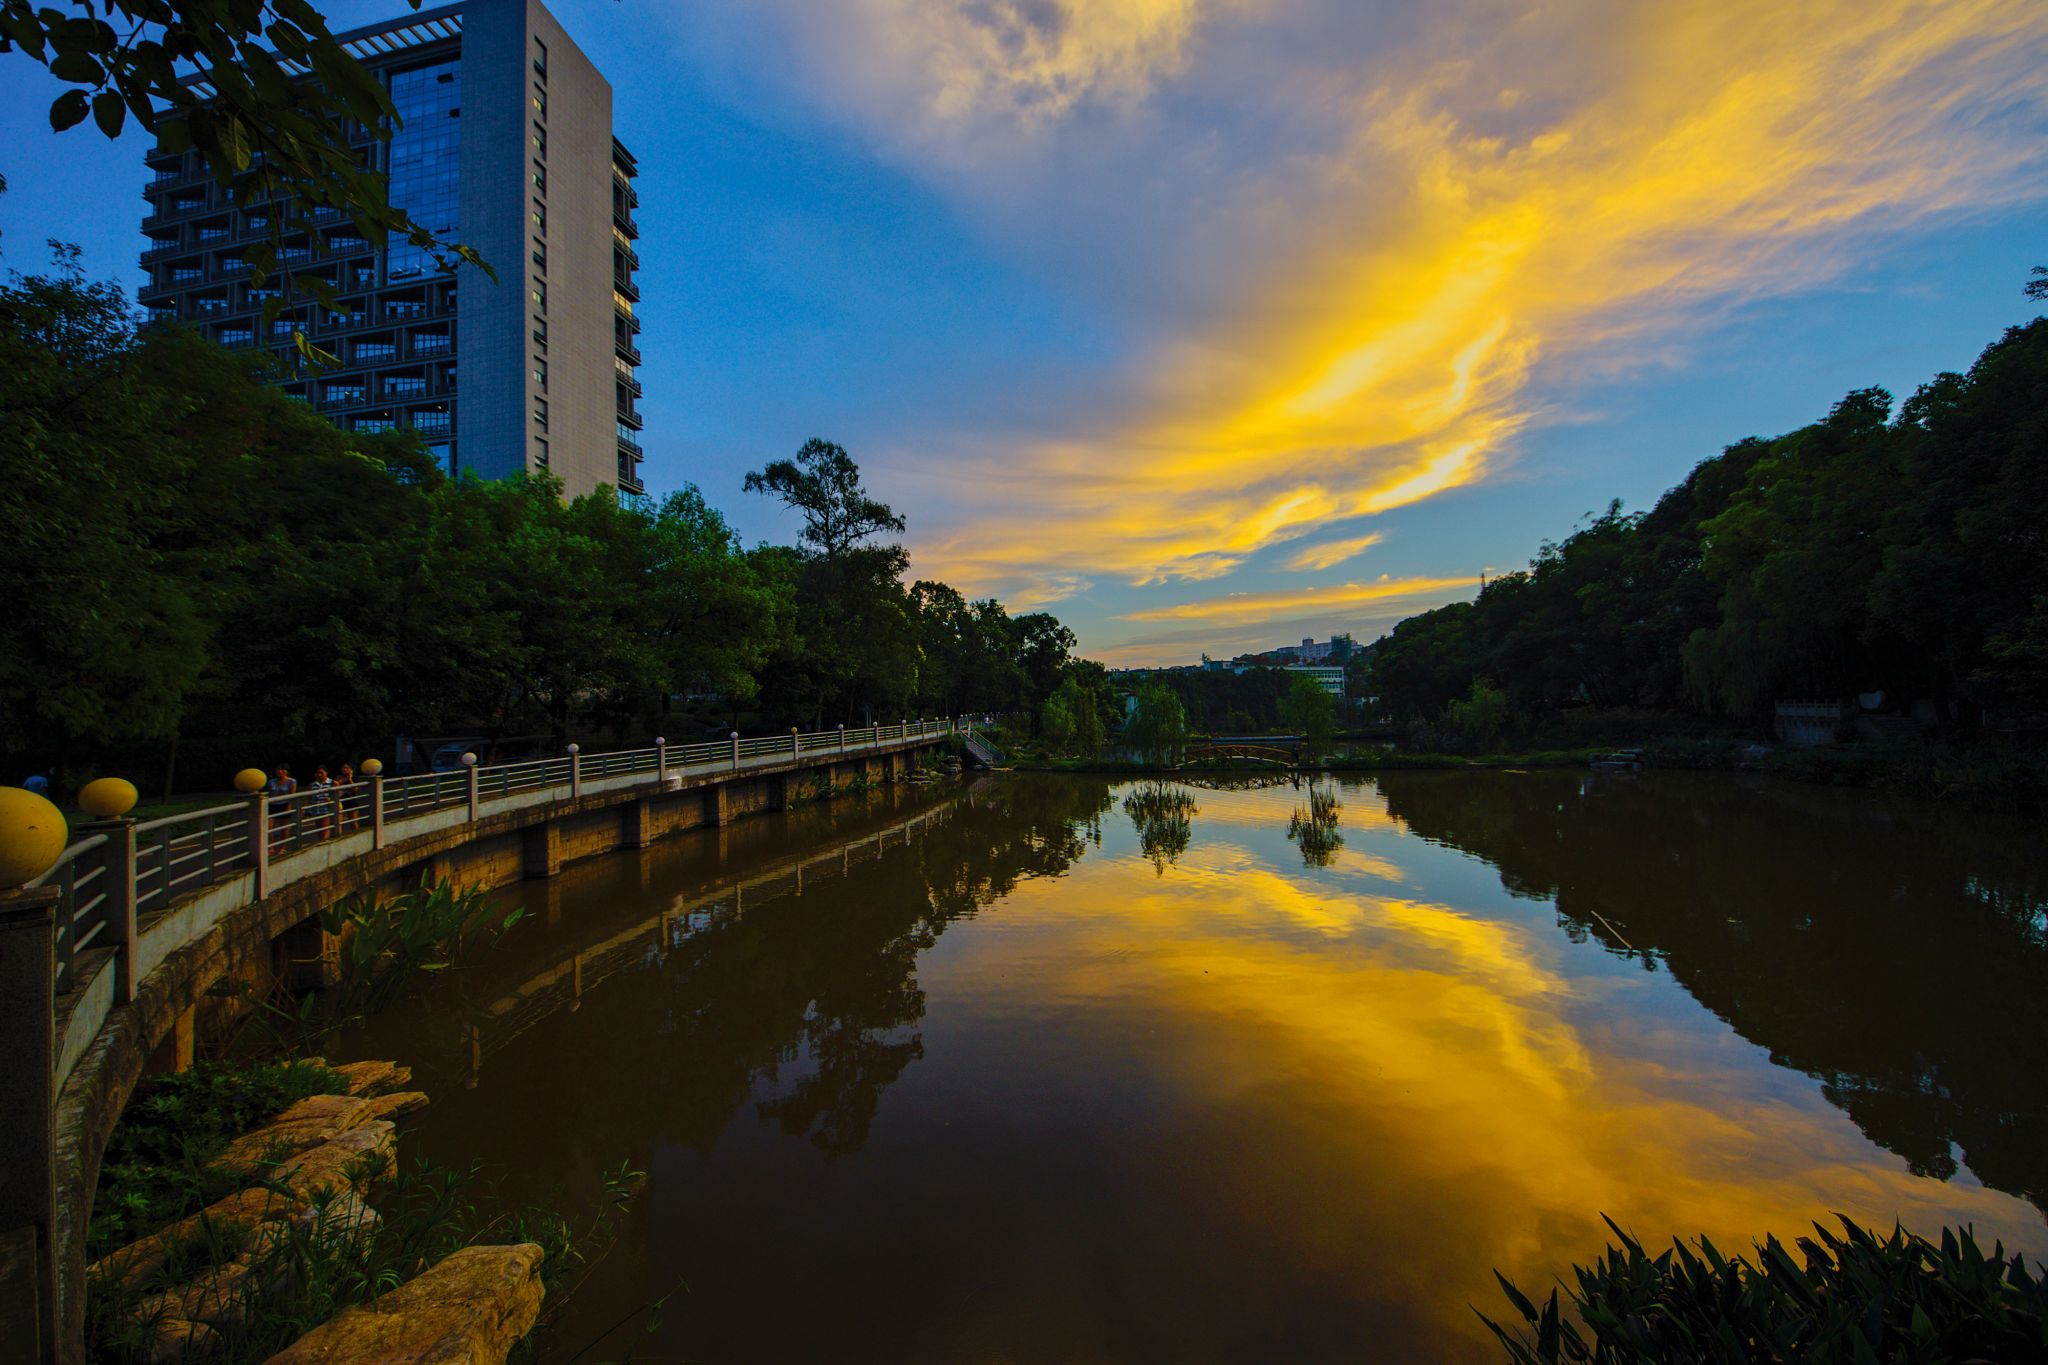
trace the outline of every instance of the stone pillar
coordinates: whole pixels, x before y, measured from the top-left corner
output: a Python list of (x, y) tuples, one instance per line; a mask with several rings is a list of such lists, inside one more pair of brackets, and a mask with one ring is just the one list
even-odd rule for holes
[(521, 832), (522, 874), (527, 879), (551, 879), (559, 873), (562, 861), (560, 832), (556, 821), (548, 821), (527, 827)]
[(652, 842), (650, 811), (645, 800), (631, 800), (619, 806), (620, 826), (619, 844), (622, 849), (643, 849)]
[(194, 1064), (196, 1048), (196, 1007), (188, 1006), (175, 1018), (169, 1041), (171, 1045), (170, 1066), (172, 1071), (180, 1073), (189, 1071)]
[(372, 848), (382, 849), (386, 843), (384, 792), (384, 779), (379, 772), (369, 777), (369, 796), (371, 812)]
[(773, 812), (786, 811), (789, 807), (789, 792), (791, 775), (787, 773), (770, 774), (766, 779), (768, 786), (768, 800), (767, 809)]
[(704, 822), (708, 825), (723, 828), (730, 823), (730, 808), (727, 786), (723, 784), (714, 784), (704, 788)]
[(0, 1034), (9, 1041), (0, 1051), (0, 1194), (0, 1341), (14, 1342), (24, 1361), (55, 1361), (61, 1332), (58, 1316), (58, 1269), (53, 1251), (55, 1204), (53, 1112), (54, 1100), (55, 917), (63, 895), (58, 888), (0, 892)]
[(290, 990), (324, 989), (339, 984), (339, 936), (326, 932), (319, 917), (315, 916), (302, 921), (286, 930), (276, 941), (277, 973)]

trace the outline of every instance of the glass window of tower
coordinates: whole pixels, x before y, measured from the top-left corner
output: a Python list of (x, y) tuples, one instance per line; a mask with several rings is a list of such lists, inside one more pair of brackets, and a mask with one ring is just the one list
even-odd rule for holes
[[(459, 201), (460, 81), (458, 59), (393, 73), (389, 89), (399, 120), (390, 142), (390, 203), (408, 213), (416, 223), (445, 239), (457, 230)], [(416, 277), (435, 269), (432, 254), (424, 250), (396, 240), (387, 248), (386, 279)]]

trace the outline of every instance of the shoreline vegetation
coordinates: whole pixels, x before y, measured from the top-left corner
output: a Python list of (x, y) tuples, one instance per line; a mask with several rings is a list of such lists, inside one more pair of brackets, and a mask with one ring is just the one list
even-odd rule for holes
[[(1366, 745), (1300, 763), (1300, 771), (1338, 773), (1389, 771), (1540, 768), (1585, 769), (1623, 746), (1637, 754), (1644, 770), (1754, 772), (1813, 785), (1872, 790), (1993, 810), (2027, 813), (2048, 809), (2048, 758), (2028, 749), (1992, 750), (1926, 743), (1868, 743), (1823, 747), (1765, 746), (1744, 738), (1679, 736), (1622, 746), (1594, 745), (1456, 753), (1437, 750), (1413, 752), (1384, 745)], [(1142, 776), (1195, 775), (1206, 773), (1271, 773), (1279, 770), (1274, 763), (1243, 760), (1179, 762), (1101, 757), (1058, 757), (1026, 744), (1009, 750), (1009, 767), (1016, 771)]]

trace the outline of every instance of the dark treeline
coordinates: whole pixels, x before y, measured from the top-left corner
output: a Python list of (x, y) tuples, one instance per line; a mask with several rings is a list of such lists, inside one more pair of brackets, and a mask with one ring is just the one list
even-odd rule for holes
[(55, 769), (62, 784), (105, 770), (159, 786), (218, 787), (240, 765), (389, 753), (394, 735), (443, 732), (695, 740), (709, 723), (783, 729), (976, 711), (1033, 711), (1074, 672), (1073, 634), (1048, 614), (1009, 615), (995, 600), (970, 602), (941, 582), (904, 582), (903, 519), (867, 494), (847, 453), (821, 441), (748, 477), (747, 490), (788, 503), (806, 523), (798, 545), (746, 547), (694, 486), (655, 502), (600, 493), (564, 502), (547, 476), (496, 482), (447, 478), (410, 436), (346, 433), (262, 381), (257, 363), (181, 329), (137, 326), (119, 289), (85, 281), (68, 258), (51, 277), (16, 277), (0, 290), (0, 572), (11, 599), (0, 616), (0, 756), (13, 770)]
[(1911, 715), (1956, 737), (2038, 721), (2048, 702), (2048, 319), (2008, 330), (1965, 374), (1941, 373), (1900, 405), (1880, 388), (1849, 393), (1824, 419), (1774, 439), (1748, 439), (1703, 462), (1645, 513), (1623, 513), (1618, 502), (1560, 543), (1546, 544), (1528, 569), (1492, 580), (1477, 597), (1405, 620), (1371, 650), (1370, 685), (1389, 718), (1427, 723), (1527, 724), (1571, 708), (1630, 708), (1761, 725), (1780, 699), (1840, 700), (1881, 690), (1885, 710)]

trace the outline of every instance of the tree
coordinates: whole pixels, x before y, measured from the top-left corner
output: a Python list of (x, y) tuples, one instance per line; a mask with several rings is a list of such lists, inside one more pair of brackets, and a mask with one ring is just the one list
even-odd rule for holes
[(1138, 751), (1146, 762), (1161, 765), (1176, 762), (1187, 742), (1188, 732), (1185, 710), (1178, 696), (1162, 682), (1155, 680), (1145, 684), (1137, 694), (1136, 708), (1125, 727), (1123, 737), (1126, 744)]
[(1049, 750), (1066, 756), (1091, 756), (1100, 752), (1105, 742), (1105, 733), (1096, 697), (1083, 676), (1069, 675), (1046, 701), (1041, 713), (1041, 735)]
[(1279, 706), (1282, 725), (1302, 733), (1307, 756), (1316, 757), (1326, 752), (1336, 729), (1336, 705), (1334, 696), (1319, 682), (1307, 675), (1295, 674)]
[(744, 491), (773, 496), (801, 514), (804, 520), (803, 542), (828, 561), (838, 561), (861, 542), (884, 532), (902, 533), (907, 526), (903, 518), (883, 503), (869, 496), (862, 486), (858, 467), (843, 447), (814, 437), (803, 444), (794, 460), (778, 460), (745, 475)]
[(1474, 680), (1467, 697), (1450, 704), (1448, 726), (1464, 740), (1479, 750), (1496, 742), (1504, 731), (1509, 713), (1508, 695), (1488, 680)]
[[(388, 201), (388, 179), (351, 146), (349, 129), (359, 127), (388, 142), (398, 118), (384, 85), (335, 40), (322, 16), (305, 0), (101, 0), (105, 19), (94, 16), (89, 3), (79, 15), (24, 0), (0, 0), (0, 52), (19, 51), (69, 87), (55, 98), (48, 113), (52, 128), (61, 132), (91, 117), (104, 136), (117, 137), (130, 115), (168, 151), (193, 150), (241, 208), (267, 201), (274, 205), (271, 247), (246, 253), (252, 279), (259, 283), (277, 266), (286, 232), (298, 232), (316, 244), (315, 215), (321, 207), (347, 212), (366, 240), (381, 250), (394, 235), (434, 254), (447, 266), (459, 261), (490, 269), (472, 249), (442, 240)], [(328, 308), (340, 308), (334, 285), (308, 276), (299, 285)], [(285, 305), (282, 298), (266, 303), (265, 324)]]

